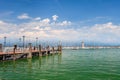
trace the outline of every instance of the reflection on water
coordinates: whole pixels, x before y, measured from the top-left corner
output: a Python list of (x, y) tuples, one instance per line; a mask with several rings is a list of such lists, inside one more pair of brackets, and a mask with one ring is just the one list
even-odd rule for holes
[(95, 50), (63, 50), (63, 53), (61, 54), (57, 54), (49, 56), (39, 57), (34, 57), (31, 59), (24, 59), (13, 61), (6, 61), (0, 62), (0, 80), (21, 80), (19, 79), (26, 80), (120, 80), (120, 57), (119, 59), (120, 54), (120, 50), (118, 49), (97, 49)]
[(61, 64), (62, 58), (62, 56), (61, 58), (62, 54), (58, 54), (58, 63)]
[(16, 62), (17, 61), (13, 60), (13, 70), (15, 73), (16, 66)]
[[(54, 68), (56, 65), (56, 63), (61, 63), (61, 58), (62, 56), (57, 54), (55, 55), (48, 56), (40, 57), (42, 56), (38, 57), (35, 57), (31, 59), (24, 59), (18, 60), (14, 61), (16, 60), (10, 61), (6, 61), (0, 62), (1, 63), (0, 68), (0, 80), (10, 80), (17, 79), (19, 80), (19, 78), (22, 78), (23, 80), (30, 79), (32, 80), (36, 77), (33, 75), (37, 75), (38, 73), (40, 74), (41, 72), (45, 72), (50, 68)], [(28, 76), (30, 77), (27, 77)]]
[(41, 68), (42, 58), (40, 55), (38, 59), (39, 61), (39, 70)]
[(31, 72), (32, 68), (32, 59), (27, 59), (28, 63), (28, 72)]

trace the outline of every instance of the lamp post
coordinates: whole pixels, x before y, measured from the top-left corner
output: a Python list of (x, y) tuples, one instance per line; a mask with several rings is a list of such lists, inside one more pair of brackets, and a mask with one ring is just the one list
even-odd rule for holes
[(23, 36), (23, 48), (24, 50), (25, 42), (25, 36)]
[(4, 49), (6, 46), (6, 38), (8, 37), (4, 37)]
[(62, 43), (63, 42), (59, 41), (59, 45), (62, 45)]
[(19, 38), (19, 47), (21, 47), (21, 38)]
[(38, 46), (37, 47), (38, 42), (38, 37), (36, 37), (36, 49)]

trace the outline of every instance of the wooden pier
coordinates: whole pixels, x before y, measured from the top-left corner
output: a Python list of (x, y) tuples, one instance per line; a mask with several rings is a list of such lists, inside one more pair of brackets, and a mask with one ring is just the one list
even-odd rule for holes
[(14, 60), (24, 58), (32, 58), (34, 56), (44, 56), (56, 54), (61, 54), (62, 52), (62, 47), (63, 46), (59, 45), (56, 47), (52, 46), (51, 48), (49, 45), (47, 47), (43, 48), (42, 45), (38, 45), (38, 47), (33, 47), (31, 43), (29, 43), (27, 48), (22, 47), (20, 48), (17, 47), (17, 45), (13, 45), (15, 46), (10, 50), (9, 50), (6, 52), (5, 52), (1, 50), (0, 53), (0, 61), (5, 60)]

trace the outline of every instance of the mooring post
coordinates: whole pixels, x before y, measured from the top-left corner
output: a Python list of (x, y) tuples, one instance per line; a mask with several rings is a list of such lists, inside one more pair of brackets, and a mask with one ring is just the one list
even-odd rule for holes
[(46, 48), (46, 54), (45, 52), (46, 56), (48, 51), (47, 50), (47, 46)]
[(60, 46), (58, 44), (58, 48), (56, 53), (59, 53), (60, 51)]
[(60, 45), (58, 45), (58, 51), (57, 49), (58, 53), (62, 53), (62, 46)]
[(2, 57), (2, 60), (6, 60), (6, 56), (4, 54)]
[(42, 56), (42, 52), (41, 49), (42, 51), (42, 46), (40, 44), (39, 46), (39, 56)]
[(4, 51), (2, 50), (3, 48), (2, 49), (2, 44), (0, 44), (0, 52)]
[(32, 44), (31, 43), (27, 44), (29, 45), (29, 52), (27, 56), (27, 58), (32, 58)]
[(47, 46), (46, 49), (46, 55), (48, 55), (48, 47), (50, 46)]
[(54, 45), (52, 48), (52, 54), (54, 54)]
[(15, 53), (16, 48), (17, 50), (17, 45), (14, 45), (13, 52), (13, 60), (17, 59), (16, 58)]
[(50, 46), (48, 44), (47, 51), (48, 51), (47, 54), (50, 54)]
[[(0, 52), (3, 52), (3, 47), (1, 43), (0, 46)], [(4, 54), (3, 56), (2, 54), (2, 60), (6, 59), (5, 58)]]
[(60, 50), (60, 53), (62, 53), (62, 45), (59, 46)]

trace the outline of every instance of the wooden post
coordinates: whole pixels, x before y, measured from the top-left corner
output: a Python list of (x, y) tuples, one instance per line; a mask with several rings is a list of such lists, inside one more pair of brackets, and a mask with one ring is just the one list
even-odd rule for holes
[(42, 56), (42, 52), (41, 49), (42, 51), (42, 46), (40, 44), (39, 46), (39, 56)]
[(2, 44), (0, 44), (0, 52), (2, 52)]
[(62, 45), (58, 46), (60, 47), (60, 53), (62, 53)]
[(15, 53), (16, 48), (17, 50), (17, 45), (14, 45), (13, 54), (13, 60), (17, 59), (16, 58)]
[(50, 46), (48, 44), (47, 51), (48, 51), (47, 54), (50, 54)]
[(60, 51), (60, 46), (58, 45), (57, 53), (61, 52)]
[(52, 54), (54, 54), (54, 45), (52, 48)]
[(48, 50), (49, 46), (47, 46), (46, 49), (46, 55), (48, 55)]
[(62, 46), (60, 45), (58, 45), (58, 53), (62, 53)]
[(29, 52), (27, 56), (27, 58), (32, 58), (32, 44), (31, 43), (27, 44), (29, 45)]
[(2, 58), (2, 60), (6, 60), (6, 55), (3, 55)]

